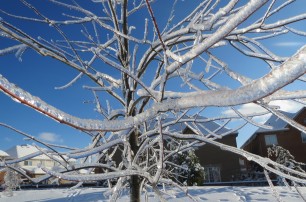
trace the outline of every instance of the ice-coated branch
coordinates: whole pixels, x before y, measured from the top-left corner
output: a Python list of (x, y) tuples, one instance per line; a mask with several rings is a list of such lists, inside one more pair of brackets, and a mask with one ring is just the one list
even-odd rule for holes
[(200, 92), (196, 95), (175, 99), (171, 99), (161, 103), (156, 103), (151, 108), (144, 112), (133, 117), (129, 117), (124, 120), (101, 121), (95, 120), (89, 120), (77, 118), (51, 106), (40, 99), (31, 95), (27, 92), (14, 85), (2, 76), (0, 78), (0, 89), (11, 98), (40, 112), (57, 121), (79, 129), (90, 130), (113, 131), (127, 129), (140, 124), (152, 118), (161, 112), (172, 110), (180, 110), (194, 107), (215, 106), (232, 106), (256, 101), (272, 94), (284, 86), (292, 82), (301, 76), (306, 72), (306, 46), (303, 46), (296, 54), (286, 61), (278, 68), (272, 70), (265, 76), (246, 85), (234, 90), (207, 91)]
[(144, 177), (150, 181), (152, 181), (152, 180), (149, 174), (145, 172), (134, 170), (125, 170), (114, 172), (105, 173), (99, 174), (85, 174), (81, 175), (77, 174), (78, 175), (68, 174), (64, 174), (52, 171), (42, 167), (43, 170), (50, 175), (53, 176), (63, 179), (71, 181), (80, 181), (84, 182), (89, 181), (98, 181), (107, 179), (111, 179), (121, 177), (134, 175), (138, 175)]
[(86, 151), (83, 150), (79, 151), (77, 150), (72, 153), (67, 154), (68, 157), (73, 158), (81, 158), (89, 156), (97, 153), (110, 148), (111, 147), (116, 145), (121, 144), (125, 141), (121, 139), (117, 139), (109, 142), (105, 143), (100, 146), (94, 147), (93, 149), (89, 149)]
[(267, 0), (254, 1), (256, 0), (252, 1), (251, 1), (247, 4), (235, 15), (230, 18), (226, 24), (219, 29), (212, 35), (211, 36), (206, 38), (204, 41), (197, 45), (187, 53), (185, 55), (181, 56), (181, 61), (179, 62), (175, 62), (166, 68), (167, 73), (171, 73), (175, 71), (179, 67), (181, 63), (184, 64), (200, 54), (212, 46), (219, 41), (229, 33), (241, 23), (246, 19), (254, 12), (267, 2)]
[(7, 163), (8, 164), (13, 164), (21, 162), (35, 157), (44, 154), (40, 151), (37, 151), (37, 152), (21, 157), (17, 159), (5, 161), (6, 162), (0, 162), (0, 167), (5, 167)]
[(161, 36), (161, 32), (159, 30), (159, 26), (158, 28), (157, 22), (155, 18), (154, 14), (149, 1), (147, 0), (146, 0), (146, 4), (148, 8), (148, 10), (152, 19), (152, 21), (156, 31), (161, 44), (162, 44), (163, 50), (166, 51), (167, 49), (165, 45)]
[[(54, 13), (44, 11), (37, 2), (22, 1), (25, 7), (37, 15), (39, 20), (22, 12), (17, 14), (11, 11), (0, 10), (6, 19), (0, 18), (0, 38), (10, 42), (2, 45), (0, 51), (1, 57), (14, 53), (19, 60), (26, 49), (60, 62), (76, 71), (63, 87), (56, 88), (63, 90), (77, 83), (93, 93), (93, 100), (83, 102), (91, 105), (99, 114), (98, 118), (87, 119), (70, 114), (31, 94), (33, 89), (23, 90), (0, 74), (0, 90), (14, 100), (37, 111), (58, 122), (77, 129), (89, 135), (93, 139), (85, 148), (60, 147), (69, 150), (65, 152), (56, 151), (57, 145), (49, 144), (5, 124), (0, 124), (20, 134), (49, 148), (48, 150), (36, 148), (40, 151), (18, 159), (0, 162), (1, 169), (42, 154), (48, 156), (51, 160), (60, 164), (56, 169), (43, 168), (47, 174), (37, 179), (31, 178), (19, 168), (15, 170), (35, 183), (53, 177), (79, 182), (76, 187), (87, 181), (106, 180), (113, 195), (109, 197), (111, 201), (117, 200), (123, 189), (129, 188), (131, 195), (152, 189), (162, 202), (165, 194), (173, 196), (167, 191), (168, 185), (176, 187), (194, 200), (186, 188), (175, 182), (174, 176), (182, 176), (184, 173), (173, 173), (176, 167), (183, 171), (189, 168), (172, 161), (175, 156), (194, 148), (211, 144), (223, 150), (237, 154), (257, 163), (266, 170), (294, 182), (306, 183), (306, 173), (300, 173), (270, 160), (233, 147), (222, 144), (216, 140), (236, 132), (248, 123), (271, 130), (272, 127), (255, 122), (255, 117), (272, 113), (299, 130), (306, 132), (306, 128), (268, 105), (272, 100), (292, 100), (306, 105), (304, 88), (288, 91), (283, 88), (296, 81), (305, 83), (306, 61), (306, 45), (292, 55), (279, 56), (268, 43), (270, 39), (275, 39), (279, 36), (291, 34), (306, 37), (304, 28), (291, 28), (292, 23), (306, 21), (305, 13), (299, 14), (280, 20), (276, 14), (290, 9), (289, 4), (293, 4), (293, 0), (278, 3), (276, 0), (224, 1), (203, 0), (197, 5), (191, 2), (173, 1), (166, 16), (155, 8), (169, 4), (162, 1), (150, 0), (94, 0), (83, 7), (81, 2), (76, 1), (72, 3), (50, 0), (52, 8), (61, 7), (68, 12), (58, 16)], [(37, 37), (33, 30), (22, 30), (19, 21), (47, 27), (53, 31), (55, 35), (43, 34)], [(259, 61), (257, 66), (231, 62), (232, 50), (237, 51), (237, 60), (248, 59)], [(267, 109), (264, 111), (245, 113), (239, 107), (252, 103)], [(182, 4), (194, 7), (189, 13), (177, 6)], [(232, 109), (233, 114), (216, 114), (215, 111)], [(246, 69), (259, 74), (255, 76), (245, 73)], [(208, 125), (215, 121), (218, 127), (211, 129)], [(241, 121), (230, 129), (226, 128), (237, 120)], [(66, 157), (77, 158), (76, 162), (72, 164)], [(99, 6), (103, 9), (91, 10), (91, 6)], [(86, 169), (86, 174), (79, 175), (81, 169)], [(215, 113), (206, 117), (212, 108)], [(266, 72), (259, 71), (266, 66), (268, 67)], [(182, 134), (190, 130), (195, 134)], [(115, 186), (111, 185), (116, 177), (117, 182)], [(158, 185), (164, 185), (162, 191)]]

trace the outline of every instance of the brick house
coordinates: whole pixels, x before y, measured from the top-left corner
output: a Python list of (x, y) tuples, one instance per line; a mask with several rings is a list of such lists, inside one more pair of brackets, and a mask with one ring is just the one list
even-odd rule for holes
[[(273, 129), (271, 130), (260, 128), (240, 147), (246, 151), (265, 157), (268, 157), (267, 148), (273, 145), (278, 145), (290, 151), (290, 153), (294, 156), (296, 161), (306, 163), (306, 134), (298, 130), (276, 116), (272, 115), (265, 123), (265, 125), (273, 126)], [(303, 108), (296, 113), (281, 112), (286, 116), (301, 124), (305, 126), (306, 124), (306, 108)], [(255, 165), (250, 162), (246, 163), (249, 171), (253, 165)]]

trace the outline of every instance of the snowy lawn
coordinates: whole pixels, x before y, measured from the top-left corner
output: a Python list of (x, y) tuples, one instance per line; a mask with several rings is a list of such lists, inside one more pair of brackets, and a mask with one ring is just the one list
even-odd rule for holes
[[(108, 198), (103, 195), (107, 192), (105, 188), (81, 188), (76, 190), (62, 189), (29, 190), (15, 191), (13, 197), (7, 197), (3, 195), (3, 192), (0, 192), (0, 202), (50, 202), (54, 202), (71, 201), (75, 202), (79, 201), (96, 202), (108, 201)], [(191, 187), (188, 192), (198, 201), (218, 201), (222, 202), (239, 201), (256, 201), (263, 202), (278, 201), (273, 195), (272, 190), (268, 187), (233, 187), (220, 186), (216, 187)], [(297, 202), (303, 201), (296, 191), (283, 187), (276, 187), (282, 201)], [(175, 189), (170, 192), (173, 196), (165, 195), (164, 196), (167, 201), (182, 201), (186, 202), (188, 201), (193, 201), (183, 193)], [(148, 193), (149, 201), (153, 202), (158, 201), (153, 192)], [(130, 200), (127, 194), (122, 194), (118, 201), (122, 202)], [(303, 194), (306, 198), (306, 187), (298, 188)], [(144, 202), (144, 195), (142, 195), (143, 199)], [(174, 194), (176, 198), (173, 199)]]

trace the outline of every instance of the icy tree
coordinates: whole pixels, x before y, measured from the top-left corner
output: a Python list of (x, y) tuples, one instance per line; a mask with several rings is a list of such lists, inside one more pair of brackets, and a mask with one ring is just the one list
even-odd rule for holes
[[(306, 70), (306, 46), (302, 47), (292, 55), (282, 56), (270, 46), (270, 42), (279, 39), (283, 41), (294, 35), (305, 39), (306, 33), (304, 29), (306, 12), (298, 13), (291, 8), (302, 1), (286, 0), (215, 1), (211, 0), (180, 1), (150, 0), (125, 0), (59, 1), (55, 0), (41, 1), (21, 0), (15, 4), (21, 10), (8, 9), (2, 4), (0, 23), (0, 55), (4, 57), (12, 53), (21, 61), (29, 60), (26, 53), (31, 52), (31, 61), (43, 55), (76, 71), (75, 77), (56, 90), (72, 88), (73, 84), (85, 82), (82, 91), (91, 92), (94, 98), (93, 107), (101, 118), (87, 119), (68, 112), (45, 100), (32, 95), (34, 89), (25, 89), (0, 75), (0, 90), (14, 100), (62, 124), (72, 127), (92, 137), (92, 141), (89, 147), (77, 149), (70, 146), (52, 145), (4, 123), (0, 124), (17, 132), (47, 148), (22, 158), (10, 161), (0, 162), (0, 167), (23, 161), (44, 153), (61, 164), (62, 170), (53, 171), (42, 167), (48, 174), (39, 178), (32, 178), (24, 173), (22, 169), (16, 167), (15, 171), (24, 175), (35, 183), (53, 177), (79, 182), (117, 179), (116, 185), (109, 184), (112, 193), (109, 200), (116, 200), (123, 189), (129, 188), (131, 201), (140, 201), (140, 194), (152, 189), (162, 201), (165, 190), (159, 190), (158, 184), (177, 186), (188, 194), (187, 190), (167, 177), (169, 160), (174, 155), (187, 150), (194, 146), (204, 146), (210, 144), (243, 156), (257, 163), (266, 170), (296, 182), (305, 182), (306, 175), (270, 160), (215, 141), (228, 134), (221, 129), (237, 120), (242, 120), (229, 132), (234, 132), (249, 123), (258, 127), (271, 128), (256, 121), (255, 117), (271, 113), (305, 133), (306, 128), (280, 113), (270, 101), (281, 100), (289, 100), (305, 105), (304, 74)], [(239, 111), (239, 107), (249, 103), (262, 107), (266, 111), (246, 114)], [(212, 121), (219, 122), (220, 128), (214, 131), (201, 132), (204, 124)], [(177, 124), (181, 124), (192, 129), (196, 134), (182, 134), (183, 130), (171, 130)], [(86, 159), (79, 164), (71, 166), (64, 155), (70, 158)], [(68, 172), (88, 168), (88, 174), (81, 175)], [(229, 61), (234, 58), (242, 63), (243, 68), (238, 68)], [(120, 156), (121, 160), (116, 164), (110, 163), (115, 155)], [(220, 111), (230, 109), (235, 113), (231, 115), (223, 115)], [(165, 147), (165, 138), (176, 146)], [(99, 167), (104, 173), (92, 173)], [(97, 159), (88, 163), (87, 158)], [(55, 156), (62, 158), (63, 162), (59, 161)], [(58, 148), (68, 149), (64, 152)]]
[[(12, 196), (15, 189), (19, 187), (21, 180), (19, 174), (12, 169), (8, 167), (5, 172), (4, 178), (4, 182), (5, 182), (3, 186), (4, 186), (4, 191), (5, 195), (10, 196)], [(15, 164), (14, 167), (16, 166)]]
[[(298, 162), (296, 161), (294, 156), (290, 153), (290, 151), (282, 147), (277, 145), (273, 145), (273, 146), (268, 148), (268, 157), (274, 160), (278, 163), (285, 166), (286, 167), (297, 171), (301, 173), (305, 173), (305, 170), (302, 169), (302, 165), (304, 168), (306, 164), (304, 163)], [(289, 187), (290, 182), (287, 181), (286, 178), (285, 178), (280, 175), (281, 176), (277, 176), (278, 184), (281, 185), (285, 185)], [(295, 181), (292, 181), (291, 183), (304, 201), (306, 200), (301, 193)], [(280, 169), (280, 171), (284, 172), (285, 173), (289, 173), (285, 170)]]
[[(273, 146), (268, 148), (268, 156), (276, 162), (294, 170), (301, 172), (306, 172), (302, 169), (302, 165), (304, 168), (306, 164), (305, 163), (297, 162), (294, 157), (290, 152), (290, 151), (280, 146), (274, 145)], [(279, 179), (281, 179), (280, 177)]]
[(172, 169), (172, 170), (171, 174), (174, 175), (175, 180), (176, 180), (182, 184), (188, 185), (189, 186), (198, 185), (202, 185), (204, 182), (204, 169), (201, 165), (199, 160), (197, 156), (195, 155), (194, 150), (189, 150), (185, 152), (180, 152), (176, 155), (173, 156), (173, 163), (175, 163), (175, 165)]
[(305, 172), (302, 168), (301, 166), (305, 166), (305, 163), (297, 162), (294, 157), (290, 152), (290, 151), (282, 147), (277, 145), (273, 145), (273, 146), (268, 148), (268, 155), (270, 158), (274, 158), (276, 162), (286, 166), (298, 171), (303, 172)]

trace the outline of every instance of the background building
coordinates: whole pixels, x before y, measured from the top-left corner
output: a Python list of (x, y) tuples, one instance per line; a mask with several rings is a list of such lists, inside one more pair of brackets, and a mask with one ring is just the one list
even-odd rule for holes
[[(273, 145), (278, 145), (288, 150), (294, 156), (296, 161), (306, 163), (306, 134), (293, 127), (281, 119), (274, 115), (272, 115), (265, 123), (265, 125), (271, 126), (274, 128), (271, 130), (260, 128), (243, 144), (241, 148), (247, 151), (264, 157), (268, 157), (267, 149)], [(292, 113), (282, 112), (287, 117), (304, 126), (306, 125), (306, 108), (303, 108), (296, 113)], [(248, 166), (247, 170), (254, 169), (255, 164), (251, 162), (246, 162)]]
[[(44, 154), (42, 154), (32, 158), (18, 163), (18, 165), (21, 169), (25, 171), (28, 176), (32, 178), (36, 178), (46, 174), (40, 167), (40, 165), (46, 168), (46, 169), (53, 170), (62, 168), (61, 164), (59, 163), (64, 161), (57, 156), (54, 156), (53, 159)], [(32, 145), (17, 145), (12, 147), (5, 152), (13, 159), (16, 159), (21, 158), (34, 153), (39, 152), (39, 149)], [(23, 178), (23, 182), (25, 183), (29, 182), (29, 180), (25, 178)], [(70, 163), (74, 163), (76, 161), (74, 160), (68, 159)], [(42, 183), (50, 183), (50, 181), (46, 181)]]

